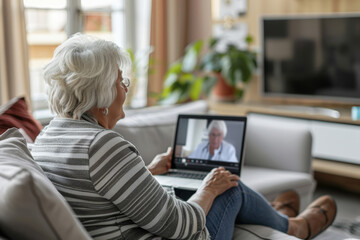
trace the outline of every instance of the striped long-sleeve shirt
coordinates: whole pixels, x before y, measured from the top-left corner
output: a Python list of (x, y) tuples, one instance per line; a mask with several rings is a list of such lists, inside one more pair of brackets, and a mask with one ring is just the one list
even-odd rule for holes
[(55, 118), (38, 136), (32, 148), (33, 157), (46, 173), (48, 177), (68, 202), (86, 229), (94, 239), (154, 239), (158, 236), (169, 239), (205, 239), (209, 238), (205, 223), (205, 215), (201, 207), (193, 202), (184, 202), (168, 194), (153, 177), (146, 167), (136, 148), (119, 134), (111, 130), (106, 129), (90, 121)]

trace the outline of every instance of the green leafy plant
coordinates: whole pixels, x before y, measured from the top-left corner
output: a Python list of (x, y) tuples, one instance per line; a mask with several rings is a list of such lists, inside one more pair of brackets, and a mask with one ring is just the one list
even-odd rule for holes
[(228, 84), (234, 88), (237, 97), (241, 97), (243, 93), (242, 84), (249, 82), (256, 67), (256, 57), (255, 53), (248, 50), (242, 50), (233, 45), (229, 45), (224, 52), (217, 51), (216, 46), (218, 43), (218, 39), (210, 39), (206, 53), (201, 55), (204, 43), (201, 40), (193, 42), (186, 47), (184, 56), (179, 60), (170, 66), (166, 74), (162, 93), (160, 95), (159, 102), (162, 104), (182, 103), (187, 101), (196, 100), (208, 96), (216, 83), (218, 78), (214, 73), (220, 73), (225, 79)]
[(203, 45), (203, 41), (197, 41), (190, 44), (186, 47), (184, 56), (179, 60), (172, 64), (165, 75), (165, 79), (162, 92), (160, 96), (159, 102), (163, 104), (169, 104), (185, 102), (189, 100), (194, 100), (199, 99), (202, 92), (202, 85), (204, 80), (199, 71), (199, 58)]
[[(248, 49), (240, 49), (236, 46), (231, 44), (227, 45), (225, 51), (217, 51), (216, 49), (219, 39), (211, 39), (209, 45), (209, 51), (201, 58), (200, 68), (206, 72), (213, 72), (220, 73), (224, 78), (227, 84), (233, 88), (237, 98), (242, 98), (244, 91), (244, 84), (249, 83), (257, 67), (256, 54), (255, 52)], [(252, 38), (248, 36), (246, 39), (248, 45), (252, 42)]]

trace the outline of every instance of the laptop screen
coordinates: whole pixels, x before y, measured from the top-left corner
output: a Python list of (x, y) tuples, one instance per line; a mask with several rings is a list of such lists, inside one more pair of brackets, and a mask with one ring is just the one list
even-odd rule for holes
[(180, 169), (202, 171), (207, 172), (214, 168), (222, 166), (231, 172), (240, 175), (241, 166), (244, 147), (246, 124), (246, 117), (225, 116), (211, 115), (179, 115), (177, 124), (173, 151), (172, 164), (172, 169)]

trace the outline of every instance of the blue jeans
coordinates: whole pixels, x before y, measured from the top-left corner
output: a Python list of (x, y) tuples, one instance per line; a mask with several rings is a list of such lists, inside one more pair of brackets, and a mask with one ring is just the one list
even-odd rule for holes
[(232, 239), (235, 223), (242, 224), (253, 224), (267, 226), (285, 233), (288, 231), (288, 217), (278, 212), (269, 204), (265, 198), (248, 187), (239, 180), (239, 185), (228, 190), (216, 198), (206, 218), (206, 226), (210, 233), (212, 240), (217, 239), (225, 240), (228, 239)]

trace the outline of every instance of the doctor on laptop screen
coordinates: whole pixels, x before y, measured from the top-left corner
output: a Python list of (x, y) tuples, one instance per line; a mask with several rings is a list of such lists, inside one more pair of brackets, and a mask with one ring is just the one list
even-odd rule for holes
[(207, 129), (208, 139), (199, 143), (195, 149), (188, 157), (191, 158), (201, 159), (230, 162), (236, 163), (238, 160), (236, 156), (236, 151), (234, 146), (226, 141), (224, 139), (227, 133), (227, 127), (225, 122), (221, 120), (212, 120)]
[(174, 151), (173, 166), (178, 169), (204, 171), (212, 171), (210, 170), (221, 166), (234, 173), (239, 174), (241, 161), (240, 163), (245, 133), (245, 128), (246, 124), (244, 120), (228, 118), (224, 119), (218, 119), (225, 117), (211, 116), (193, 117), (189, 116), (183, 116), (179, 118), (174, 145)]

